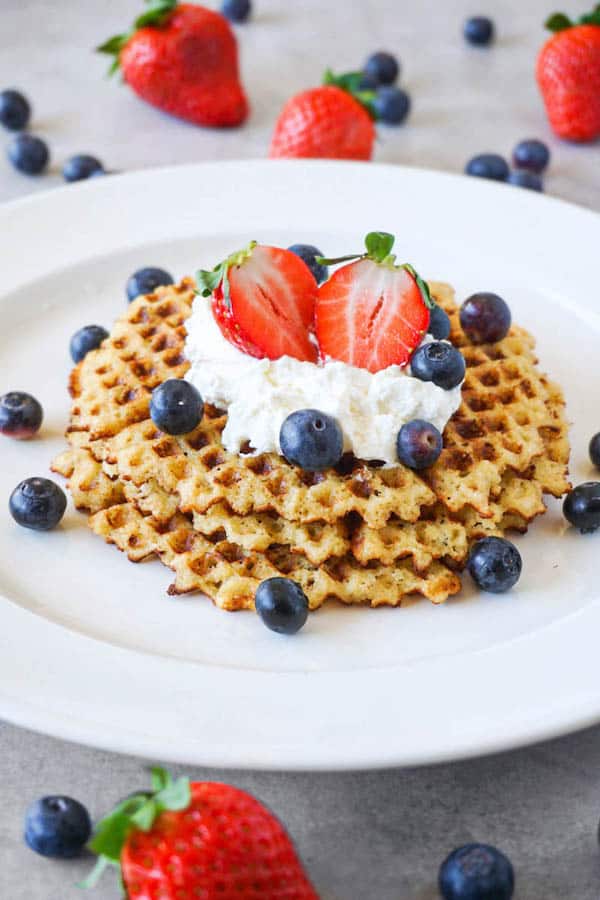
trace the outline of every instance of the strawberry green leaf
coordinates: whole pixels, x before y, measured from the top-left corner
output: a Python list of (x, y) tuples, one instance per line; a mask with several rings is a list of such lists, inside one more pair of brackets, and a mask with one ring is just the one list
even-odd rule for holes
[(155, 795), (154, 800), (160, 810), (181, 811), (189, 806), (191, 799), (191, 792), (189, 778), (181, 777), (165, 787)]
[(199, 270), (196, 274), (197, 291), (204, 297), (208, 297), (217, 289), (224, 277), (225, 264), (219, 264), (216, 268), (210, 271), (204, 270)]
[(405, 263), (402, 267), (413, 276), (422, 296), (423, 301), (428, 309), (433, 309), (435, 305), (436, 305), (431, 296), (428, 284), (426, 283), (416, 271), (412, 265)]
[(104, 856), (99, 856), (93, 869), (85, 879), (77, 884), (77, 886), (83, 889), (92, 889), (98, 884), (106, 868), (113, 864)]
[(150, 26), (158, 27), (163, 24), (177, 5), (177, 0), (150, 0), (150, 8), (145, 12), (138, 16), (134, 23), (135, 28), (139, 29)]
[(173, 781), (171, 774), (163, 768), (159, 767), (154, 767), (151, 769), (152, 785), (153, 792), (158, 792), (174, 782)]
[(552, 32), (558, 32), (573, 27), (574, 23), (563, 13), (553, 13), (545, 22), (545, 27)]
[(374, 105), (375, 95), (375, 91), (361, 89), (360, 85), (363, 77), (363, 73), (359, 71), (353, 71), (336, 75), (329, 67), (325, 72), (323, 78), (323, 84), (335, 86), (347, 92), (365, 108), (372, 118), (376, 118)]
[(134, 826), (142, 831), (146, 832), (150, 830), (158, 813), (158, 805), (154, 799), (149, 799), (132, 815), (129, 818), (130, 824)]
[(377, 262), (383, 262), (389, 256), (395, 241), (395, 237), (389, 233), (383, 232), (370, 232), (365, 239), (365, 244), (367, 252), (367, 256)]
[(578, 24), (583, 24), (600, 25), (600, 4), (598, 4), (591, 13), (581, 16), (578, 20)]

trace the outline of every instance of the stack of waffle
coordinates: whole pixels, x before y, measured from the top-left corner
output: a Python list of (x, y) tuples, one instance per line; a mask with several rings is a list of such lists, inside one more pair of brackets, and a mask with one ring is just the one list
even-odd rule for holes
[(321, 473), (301, 471), (276, 454), (228, 453), (220, 442), (227, 415), (207, 405), (201, 424), (190, 434), (176, 438), (160, 432), (149, 417), (150, 392), (165, 379), (184, 376), (188, 366), (184, 355), (185, 325), (195, 295), (192, 280), (180, 284), (163, 288), (132, 303), (101, 348), (88, 354), (72, 373), (69, 385), (73, 399), (67, 448), (52, 468), (67, 477), (76, 507), (88, 513), (90, 527), (136, 562), (155, 556), (176, 573), (170, 594), (201, 591), (225, 609), (253, 608), (255, 588), (265, 578), (281, 574), (300, 583), (314, 609), (331, 597), (345, 603), (397, 606), (415, 593), (440, 603), (461, 589), (460, 575), (473, 541), (480, 537), (527, 530), (528, 524), (545, 510), (544, 493), (559, 497), (568, 490), (567, 467), (569, 451), (562, 392), (537, 369), (532, 336), (515, 325), (505, 339), (493, 345), (471, 346), (460, 329), (452, 288), (432, 282), (431, 293), (452, 319), (451, 341), (463, 351), (467, 366), (461, 406), (444, 431), (444, 450), (434, 466), (419, 474), (401, 465), (390, 468), (345, 457), (338, 468)]

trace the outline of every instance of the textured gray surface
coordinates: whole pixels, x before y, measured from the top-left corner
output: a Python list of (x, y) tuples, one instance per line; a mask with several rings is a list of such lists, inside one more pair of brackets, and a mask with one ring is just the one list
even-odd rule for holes
[[(388, 47), (400, 53), (415, 108), (409, 124), (398, 130), (381, 129), (376, 159), (460, 171), (471, 154), (489, 149), (507, 153), (520, 137), (539, 136), (549, 140), (555, 155), (547, 181), (547, 192), (600, 209), (599, 149), (561, 145), (550, 137), (532, 77), (536, 49), (542, 41), (540, 23), (553, 5), (545, 0), (445, 1), (374, 0), (350, 3), (339, 0), (255, 0), (256, 20), (239, 31), (245, 79), (254, 110), (246, 127), (237, 131), (202, 131), (168, 118), (138, 102), (127, 89), (102, 78), (105, 61), (90, 54), (89, 47), (126, 26), (140, 6), (139, 0), (109, 0), (101, 4), (62, 0), (50, 5), (40, 0), (3, 0), (0, 36), (0, 86), (21, 86), (35, 102), (34, 130), (47, 137), (53, 152), (53, 173), (35, 181), (16, 174), (0, 159), (0, 201), (60, 183), (60, 162), (73, 152), (96, 152), (111, 169), (127, 169), (178, 162), (265, 155), (274, 116), (291, 92), (316, 82), (326, 63), (340, 69), (356, 66), (373, 48)], [(279, 814), (291, 831), (324, 900), (432, 900), (436, 897), (435, 878), (438, 862), (455, 844), (474, 839), (495, 842), (507, 851), (517, 867), (517, 900), (596, 900), (600, 895), (600, 864), (595, 833), (600, 810), (600, 728), (546, 744), (492, 758), (420, 770), (334, 775), (191, 771), (192, 776), (230, 780), (256, 794)], [(0, 808), (0, 898), (8, 900), (68, 900), (82, 896), (74, 885), (90, 863), (57, 864), (38, 858), (22, 847), (20, 833), (27, 802), (46, 792), (66, 792), (81, 798), (97, 816), (113, 801), (146, 782), (145, 762), (59, 742), (5, 725), (0, 727), (0, 766), (4, 792)], [(492, 13), (499, 27), (499, 41), (490, 52), (465, 48), (460, 37), (461, 20), (472, 11)], [(119, 896), (109, 877), (94, 896), (106, 900)], [(576, 14), (581, 4), (569, 1), (560, 5)]]

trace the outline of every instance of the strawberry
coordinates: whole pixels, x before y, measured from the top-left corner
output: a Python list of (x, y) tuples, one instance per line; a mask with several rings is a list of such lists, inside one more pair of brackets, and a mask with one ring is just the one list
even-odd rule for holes
[(568, 140), (584, 142), (593, 140), (600, 136), (600, 4), (591, 14), (580, 17), (576, 25), (565, 14), (557, 13), (549, 18), (546, 25), (554, 34), (543, 47), (538, 57), (536, 75), (551, 126), (557, 135)]
[(242, 900), (318, 900), (318, 896), (308, 880), (289, 837), (280, 822), (253, 797), (230, 785), (210, 782), (190, 782), (185, 777), (174, 781), (163, 769), (152, 769), (153, 793), (143, 792), (127, 798), (99, 823), (89, 846), (99, 857), (97, 865), (83, 886), (94, 886), (107, 865), (120, 867), (123, 884), (129, 900)]
[(110, 73), (121, 67), (124, 79), (143, 100), (171, 114), (199, 125), (210, 126), (235, 126), (244, 121), (248, 112), (248, 105), (239, 77), (236, 39), (227, 20), (220, 14), (193, 4), (178, 4), (176, 0), (150, 0), (150, 8), (138, 18), (129, 32), (112, 38), (96, 49), (115, 57)]
[(245, 249), (232, 255), (211, 271), (201, 271), (197, 273), (198, 292), (211, 297), (213, 315), (224, 337), (245, 353), (258, 358), (276, 359), (287, 355), (303, 361), (317, 361), (317, 350), (310, 337), (314, 316), (314, 307), (318, 288), (314, 276), (304, 261), (291, 251), (252, 243)]
[(316, 332), (321, 354), (373, 372), (384, 369), (391, 365), (406, 365), (427, 331), (433, 304), (427, 286), (410, 265), (397, 265), (391, 252), (395, 237), (384, 232), (372, 232), (365, 237), (366, 253), (323, 262), (324, 264), (356, 260), (339, 269), (319, 289), (316, 306)]

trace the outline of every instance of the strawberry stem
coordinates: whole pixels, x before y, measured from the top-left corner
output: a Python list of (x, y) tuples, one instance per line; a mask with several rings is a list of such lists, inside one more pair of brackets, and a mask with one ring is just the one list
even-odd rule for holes
[(138, 16), (134, 21), (132, 28), (128, 31), (112, 37), (97, 47), (95, 51), (113, 56), (113, 60), (108, 71), (109, 76), (115, 73), (120, 66), (120, 53), (137, 30), (146, 27), (160, 27), (165, 23), (177, 5), (178, 0), (144, 0), (150, 6), (146, 11)]

